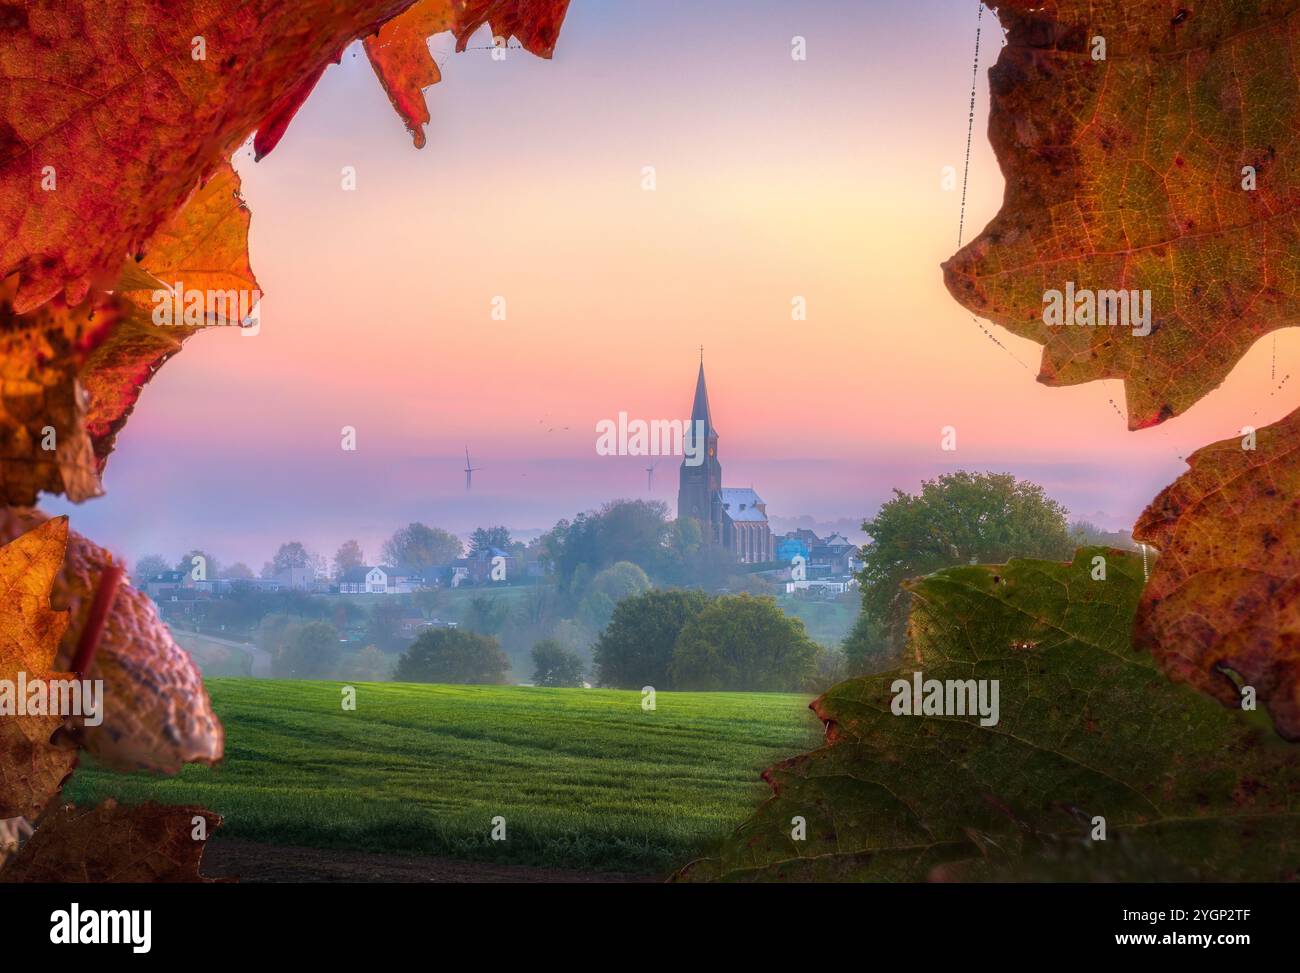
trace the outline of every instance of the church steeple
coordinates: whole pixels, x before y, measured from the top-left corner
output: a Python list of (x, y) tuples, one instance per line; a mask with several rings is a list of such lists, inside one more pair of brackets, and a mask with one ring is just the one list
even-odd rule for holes
[(715, 502), (721, 488), (721, 469), (717, 454), (718, 448), (718, 433), (712, 421), (703, 364), (703, 353), (701, 347), (701, 357), (692, 407), (688, 436), (694, 437), (698, 428), (702, 423), (704, 455), (695, 454), (693, 466), (685, 456), (680, 468), (677, 512), (679, 517), (691, 517), (700, 523), (704, 540), (715, 543), (721, 541), (719, 515)]
[(706, 438), (716, 433), (711, 418), (704, 370), (701, 351), (701, 358), (691, 415), (692, 427), (697, 420), (703, 420)]

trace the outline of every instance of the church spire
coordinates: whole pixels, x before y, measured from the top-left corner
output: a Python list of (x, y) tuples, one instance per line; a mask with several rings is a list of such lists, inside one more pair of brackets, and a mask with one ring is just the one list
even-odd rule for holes
[(691, 416), (692, 427), (696, 421), (703, 420), (706, 436), (717, 434), (711, 419), (702, 356), (702, 345), (701, 348), (701, 357)]

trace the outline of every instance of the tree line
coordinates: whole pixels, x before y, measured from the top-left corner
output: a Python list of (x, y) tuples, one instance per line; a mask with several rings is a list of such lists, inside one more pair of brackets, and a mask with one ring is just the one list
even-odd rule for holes
[[(416, 571), (445, 565), (465, 555), (466, 546), (461, 538), (449, 531), (416, 521), (396, 530), (380, 547), (380, 564)], [(294, 569), (311, 568), (317, 576), (339, 578), (349, 570), (368, 565), (364, 549), (356, 539), (348, 539), (340, 545), (330, 562), (301, 542), (293, 540), (280, 544), (273, 556), (263, 564), (259, 577), (272, 578)], [(258, 576), (242, 560), (225, 565), (207, 549), (193, 547), (174, 562), (159, 554), (146, 554), (136, 562), (131, 575), (138, 585), (162, 573), (173, 571), (192, 574), (196, 557), (201, 557), (205, 579), (251, 580)], [(536, 545), (530, 553), (529, 545), (513, 541), (508, 528), (501, 526), (477, 527), (470, 535), (468, 550), (470, 555), (497, 548), (521, 559), (536, 558)]]

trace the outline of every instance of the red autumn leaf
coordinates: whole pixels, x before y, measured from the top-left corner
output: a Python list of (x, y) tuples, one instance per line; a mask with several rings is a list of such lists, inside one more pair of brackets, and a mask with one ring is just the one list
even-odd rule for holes
[(134, 806), (121, 806), (110, 799), (94, 809), (81, 809), (69, 804), (48, 813), (37, 823), (34, 833), (0, 873), (0, 883), (72, 883), (184, 883), (207, 882), (199, 871), (208, 836), (223, 821), (219, 815), (203, 808), (187, 806), (165, 806), (151, 802)]
[[(153, 236), (143, 262), (130, 261), (118, 284), (118, 295), (130, 301), (134, 309), (89, 357), (79, 377), (90, 395), (86, 425), (101, 463), (112, 450), (116, 434), (129, 416), (145, 383), (202, 326), (240, 324), (240, 314), (231, 311), (242, 299), (254, 304), (262, 292), (249, 264), (248, 247), (249, 212), (240, 195), (240, 179), (229, 163), (219, 167), (178, 212)], [(179, 311), (185, 306), (185, 295), (204, 294), (201, 325), (185, 324), (183, 318), (162, 324), (154, 324), (155, 298), (161, 288), (170, 292), (165, 307)]]
[(364, 46), (369, 60), (397, 112), (404, 120), (417, 148), (425, 145), (423, 126), (431, 120), (422, 90), (440, 81), (440, 72), (427, 47), (427, 39), (434, 34), (452, 29), (456, 26), (455, 0), (421, 0), (403, 14), (384, 25), (377, 34), (365, 39)]
[(23, 316), (13, 314), (14, 277), (0, 286), (0, 499), (19, 505), (35, 504), (39, 492), (63, 493), (76, 502), (98, 495), (103, 464), (144, 383), (197, 327), (152, 324), (155, 290), (179, 284), (182, 293), (217, 296), (201, 324), (238, 324), (226, 310), (231, 296), (259, 294), (247, 257), (248, 212), (238, 194), (240, 180), (229, 165), (223, 165), (190, 199), (184, 208), (155, 234), (144, 262), (127, 261), (116, 292), (68, 310), (57, 301)]
[(252, 132), (261, 128), (281, 130), (322, 70), (345, 46), (406, 9), (413, 0), (253, 0), (233, 6), (195, 0), (34, 0), (1, 8), (7, 36), (0, 64), (0, 257), (0, 278), (20, 273), (16, 310), (24, 314), (65, 291), (70, 304), (79, 304), (92, 286), (112, 287), (125, 254), (135, 254), (184, 203), (201, 179), (214, 173)]
[(539, 57), (548, 58), (552, 56), (570, 0), (454, 0), (457, 10), (458, 26), (456, 32), (458, 43), (457, 49), (463, 52), (470, 36), (484, 24), (488, 24), (493, 37), (508, 41), (511, 36), (516, 37), (525, 49)]
[(458, 39), (457, 50), (464, 51), (470, 35), (486, 23), (494, 36), (503, 43), (512, 36), (517, 36), (526, 50), (545, 58), (551, 58), (569, 0), (420, 0), (412, 8), (383, 26), (377, 35), (365, 39), (365, 48), (372, 65), (395, 109), (404, 120), (417, 148), (426, 144), (423, 126), (431, 120), (422, 90), (440, 81), (441, 74), (428, 49), (427, 40), (431, 35), (452, 30)]
[(1188, 460), (1190, 470), (1153, 500), (1134, 528), (1134, 536), (1162, 551), (1140, 601), (1135, 626), (1135, 644), (1150, 649), (1167, 674), (1210, 695), (1231, 707), (1242, 707), (1244, 697), (1239, 685), (1252, 687), (1261, 705), (1266, 705), (1280, 734), (1291, 741), (1300, 740), (1300, 498), (1300, 409), (1279, 422), (1256, 432), (1253, 449), (1247, 436), (1225, 440), (1197, 450)]

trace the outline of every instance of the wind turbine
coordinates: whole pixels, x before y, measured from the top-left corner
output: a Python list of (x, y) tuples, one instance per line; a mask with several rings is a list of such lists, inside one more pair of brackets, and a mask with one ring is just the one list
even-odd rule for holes
[(651, 462), (651, 464), (646, 470), (648, 477), (648, 483), (647, 488), (649, 493), (653, 493), (653, 473), (658, 461), (656, 460)]
[(466, 467), (464, 471), (466, 474), (466, 487), (467, 491), (471, 489), (472, 479), (472, 473), (480, 469), (472, 466), (467, 445), (465, 449), (466, 461)]

